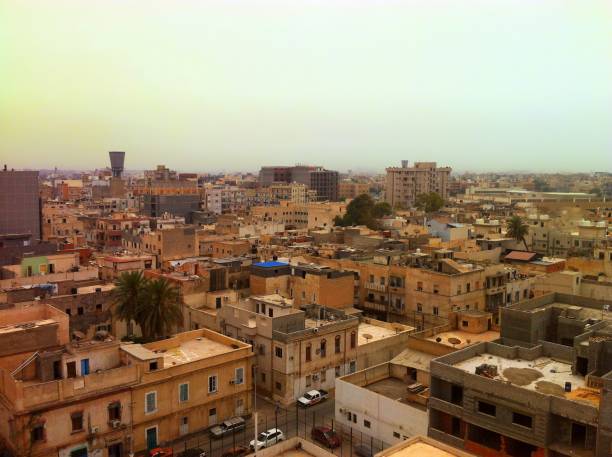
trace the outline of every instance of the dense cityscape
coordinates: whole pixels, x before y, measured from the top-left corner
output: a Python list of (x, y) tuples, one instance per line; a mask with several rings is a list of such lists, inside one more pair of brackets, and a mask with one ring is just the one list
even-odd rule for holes
[(444, 163), (402, 161), (376, 173), (339, 172), (320, 165), (264, 165), (258, 171), (208, 174), (173, 170), (170, 163), (139, 172), (128, 151), (99, 152), (109, 166), (85, 171), (12, 169), (9, 162), (0, 172), (0, 455), (4, 457), (120, 457), (359, 456), (363, 457), (452, 456), (604, 457), (612, 454), (612, 204), (612, 173), (456, 173)]

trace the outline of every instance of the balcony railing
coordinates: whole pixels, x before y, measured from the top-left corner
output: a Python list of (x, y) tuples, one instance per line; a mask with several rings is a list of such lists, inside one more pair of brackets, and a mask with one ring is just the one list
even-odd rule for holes
[(366, 282), (364, 286), (366, 289), (370, 290), (374, 290), (380, 292), (386, 292), (387, 286), (373, 282)]

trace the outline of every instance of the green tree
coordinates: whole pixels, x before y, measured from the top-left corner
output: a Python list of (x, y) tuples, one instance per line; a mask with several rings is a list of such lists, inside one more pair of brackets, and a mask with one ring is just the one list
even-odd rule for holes
[(362, 194), (351, 201), (347, 206), (346, 212), (343, 217), (337, 216), (334, 220), (334, 224), (338, 226), (343, 226), (364, 225), (372, 229), (378, 229), (377, 219), (392, 213), (392, 209), (388, 203), (384, 202), (375, 203), (371, 196), (367, 194)]
[(444, 201), (438, 193), (434, 192), (431, 192), (418, 195), (416, 199), (416, 207), (419, 209), (429, 213), (437, 211), (444, 206)]
[(533, 179), (533, 182), (534, 190), (540, 192), (547, 192), (551, 190), (550, 186), (549, 185), (543, 178), (537, 177)]
[(128, 323), (133, 321), (139, 324), (140, 318), (140, 312), (145, 293), (146, 286), (148, 282), (141, 271), (129, 272), (121, 274), (115, 282), (115, 289), (113, 290), (115, 305), (115, 313), (119, 319)]
[(595, 187), (591, 189), (589, 193), (594, 194), (598, 197), (602, 197), (602, 193), (603, 195), (601, 188), (597, 187)]
[(148, 339), (157, 339), (164, 336), (176, 325), (180, 325), (182, 321), (182, 314), (181, 307), (179, 303), (179, 294), (177, 288), (172, 285), (166, 280), (162, 278), (147, 282), (143, 301), (139, 312), (140, 324), (143, 332), (143, 336)]
[(507, 236), (508, 236), (514, 239), (518, 242), (522, 241), (525, 247), (525, 250), (529, 250), (528, 249), (526, 241), (526, 237), (529, 231), (528, 225), (523, 223), (522, 219), (518, 216), (514, 216), (507, 221)]

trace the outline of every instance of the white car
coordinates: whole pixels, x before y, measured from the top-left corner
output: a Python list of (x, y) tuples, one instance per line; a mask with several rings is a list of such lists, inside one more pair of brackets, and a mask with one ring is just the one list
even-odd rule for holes
[[(266, 448), (275, 444), (285, 439), (283, 432), (279, 429), (273, 428), (259, 434), (257, 438), (257, 450), (262, 448)], [(255, 450), (255, 440), (252, 440), (250, 443), (251, 450)]]

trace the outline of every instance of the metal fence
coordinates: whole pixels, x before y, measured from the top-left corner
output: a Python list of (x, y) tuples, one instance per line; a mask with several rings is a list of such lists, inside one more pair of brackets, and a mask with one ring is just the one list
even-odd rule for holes
[[(327, 450), (340, 457), (357, 455), (357, 450), (361, 456), (373, 455), (391, 445), (364, 433), (356, 428), (337, 422), (334, 417), (306, 409), (295, 407), (285, 409), (277, 407), (274, 414), (258, 414), (258, 433), (274, 428), (280, 429), (286, 439), (297, 436), (313, 442), (322, 447), (327, 447), (322, 443), (318, 442), (312, 438), (312, 429), (316, 426), (328, 426), (335, 430), (341, 437), (341, 446)], [(181, 457), (181, 453), (189, 449), (199, 449), (206, 452), (208, 457), (220, 457), (231, 449), (242, 446), (247, 449), (255, 434), (253, 416), (247, 420), (246, 426), (242, 429), (216, 439), (210, 437), (208, 431), (189, 436), (174, 443), (173, 448), (175, 456)]]

